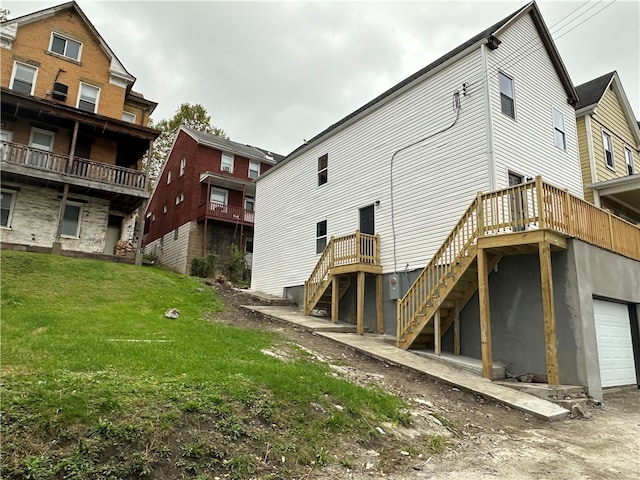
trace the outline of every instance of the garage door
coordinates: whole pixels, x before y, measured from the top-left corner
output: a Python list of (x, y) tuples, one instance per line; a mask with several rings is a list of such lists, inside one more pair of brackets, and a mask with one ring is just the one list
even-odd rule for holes
[(637, 384), (632, 343), (629, 313), (627, 305), (608, 301), (594, 299), (593, 304), (596, 332), (597, 347), (602, 387), (607, 387)]

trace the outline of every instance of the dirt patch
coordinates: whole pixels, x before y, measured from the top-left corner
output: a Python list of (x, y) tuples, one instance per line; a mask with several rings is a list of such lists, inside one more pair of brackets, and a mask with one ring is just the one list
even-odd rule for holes
[[(240, 327), (278, 332), (285, 341), (300, 347), (310, 355), (331, 365), (332, 373), (359, 384), (374, 384), (401, 397), (410, 405), (413, 428), (404, 429), (388, 425), (378, 426), (395, 441), (384, 445), (393, 451), (382, 462), (379, 450), (360, 448), (356, 442), (344, 446), (352, 460), (349, 464), (331, 464), (321, 471), (310, 471), (306, 478), (327, 479), (386, 477), (391, 479), (424, 478), (435, 480), (456, 478), (477, 480), (501, 478), (512, 479), (583, 479), (614, 480), (638, 478), (640, 470), (640, 391), (634, 389), (608, 393), (602, 406), (588, 406), (589, 420), (575, 419), (552, 423), (543, 421), (481, 397), (438, 382), (408, 370), (376, 360), (301, 328), (241, 309), (240, 305), (260, 303), (246, 293), (216, 285), (215, 289), (226, 309), (211, 319)], [(446, 445), (441, 454), (439, 444), (430, 449), (411, 449), (412, 439), (435, 438), (445, 439)], [(281, 356), (286, 361), (289, 349), (285, 346), (264, 354)], [(434, 451), (432, 455), (418, 455), (416, 451)]]

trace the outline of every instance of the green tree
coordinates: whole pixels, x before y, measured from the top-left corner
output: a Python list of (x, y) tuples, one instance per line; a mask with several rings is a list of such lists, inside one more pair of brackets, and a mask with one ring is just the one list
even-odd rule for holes
[(150, 188), (154, 185), (159, 175), (163, 165), (169, 153), (175, 137), (180, 126), (185, 126), (201, 132), (209, 133), (223, 138), (228, 139), (228, 135), (220, 128), (211, 124), (211, 117), (206, 110), (201, 104), (196, 104), (182, 103), (170, 120), (163, 119), (156, 123), (152, 119), (149, 123), (150, 127), (160, 130), (161, 133), (154, 143), (152, 156), (145, 159), (146, 160), (150, 181)]

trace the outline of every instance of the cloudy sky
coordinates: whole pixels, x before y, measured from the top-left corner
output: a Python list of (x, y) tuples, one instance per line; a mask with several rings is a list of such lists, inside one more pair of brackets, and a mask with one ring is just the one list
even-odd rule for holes
[[(181, 103), (201, 103), (212, 116), (213, 124), (224, 129), (231, 139), (285, 154), (384, 91), (522, 6), (526, 1), (321, 2), (157, 1), (78, 0), (79, 5), (131, 74), (137, 78), (134, 89), (160, 104), (152, 116), (156, 120), (171, 117)], [(617, 69), (636, 117), (640, 116), (640, 2), (626, 0), (550, 1), (540, 0), (538, 4), (575, 86)], [(10, 9), (10, 19), (61, 3), (57, 1), (38, 2), (3, 0), (2, 7)]]

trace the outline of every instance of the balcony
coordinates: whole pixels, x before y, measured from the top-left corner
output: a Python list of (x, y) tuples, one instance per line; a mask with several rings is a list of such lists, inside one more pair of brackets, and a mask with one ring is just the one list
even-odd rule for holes
[(23, 145), (7, 142), (0, 142), (0, 155), (3, 171), (31, 177), (36, 177), (51, 181), (59, 181), (87, 187), (99, 190), (106, 190), (122, 194), (131, 194), (141, 197), (147, 197), (147, 177), (144, 172), (76, 157), (71, 161), (70, 156), (33, 148)]
[(221, 220), (223, 221), (245, 225), (254, 225), (254, 211), (244, 209), (240, 207), (232, 206), (214, 202), (208, 202), (206, 205), (206, 210), (205, 215), (207, 219)]

